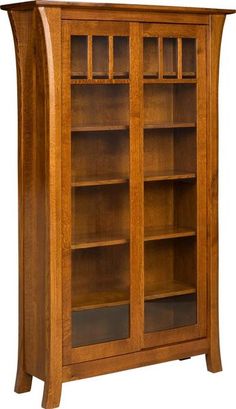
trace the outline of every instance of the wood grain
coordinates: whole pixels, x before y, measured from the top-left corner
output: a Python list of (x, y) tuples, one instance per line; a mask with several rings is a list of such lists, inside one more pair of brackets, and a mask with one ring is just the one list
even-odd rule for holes
[(102, 360), (96, 360), (91, 362), (87, 362), (66, 366), (63, 369), (63, 378), (64, 382), (73, 380), (86, 378), (99, 375), (133, 368), (137, 368), (141, 366), (149, 365), (187, 357), (203, 354), (207, 352), (209, 348), (208, 340), (206, 338), (198, 340), (180, 343), (176, 345), (171, 345), (157, 348), (153, 348), (135, 353), (127, 354), (126, 355), (108, 358)]
[[(84, 293), (80, 294), (75, 294), (72, 303), (73, 307), (72, 308), (73, 311), (78, 311), (97, 308), (109, 307), (113, 306), (129, 304), (129, 296), (128, 292), (122, 291), (113, 291), (109, 291)], [(159, 283), (145, 290), (144, 300), (154, 300), (181, 295), (191, 294), (196, 292), (196, 289), (188, 284), (176, 281), (165, 282)]]
[(46, 105), (48, 108), (45, 126), (46, 134), (46, 163), (47, 163), (45, 184), (46, 192), (46, 203), (48, 210), (47, 216), (45, 221), (48, 228), (46, 237), (48, 241), (48, 249), (49, 253), (47, 259), (48, 269), (48, 273), (45, 290), (47, 295), (46, 302), (47, 343), (46, 350), (46, 376), (42, 406), (46, 409), (59, 406), (61, 394), (62, 382), (62, 297), (61, 270), (61, 164), (61, 89), (60, 84), (61, 72), (60, 68), (61, 54), (61, 44), (60, 37), (61, 29), (60, 10), (56, 8), (45, 10), (40, 7), (38, 16), (39, 26), (42, 31), (42, 57), (44, 61), (45, 80)]
[(109, 36), (109, 79), (113, 79), (114, 65), (114, 40), (113, 36)]
[[(32, 232), (30, 220), (31, 220), (33, 203), (32, 202), (32, 158), (33, 144), (30, 135), (33, 131), (34, 127), (33, 98), (31, 91), (31, 86), (33, 86), (33, 79), (31, 74), (30, 65), (32, 61), (32, 46), (33, 14), (29, 11), (23, 15), (16, 11), (11, 11), (9, 14), (14, 39), (17, 71), (18, 91), (18, 199), (19, 253), (19, 318), (18, 351), (18, 364), (15, 387), (16, 393), (22, 393), (30, 391), (32, 380), (32, 371), (26, 370), (26, 358), (28, 352), (26, 346), (26, 335), (25, 308), (30, 295), (27, 291), (26, 281), (29, 280), (31, 268), (31, 260), (28, 253), (32, 251)], [(25, 120), (24, 113), (29, 114), (29, 118)], [(30, 200), (26, 201), (26, 191)], [(25, 163), (23, 162), (24, 157)]]
[(170, 12), (183, 14), (185, 13), (190, 14), (226, 14), (235, 13), (235, 10), (231, 9), (200, 8), (188, 7), (159, 6), (145, 5), (114, 4), (95, 3), (83, 2), (70, 2), (37, 0), (33, 1), (9, 4), (1, 6), (3, 10), (4, 9), (13, 8), (17, 8), (24, 9), (28, 7), (31, 8), (35, 5), (53, 7), (57, 6), (71, 8), (71, 7), (86, 8), (98, 9), (113, 10), (122, 10), (133, 11), (131, 10), (149, 11), (149, 12), (157, 10), (162, 13)]
[(183, 57), (182, 48), (182, 39), (180, 38), (178, 38), (178, 79), (182, 79), (183, 72), (182, 61)]
[(143, 69), (141, 57), (143, 55), (142, 38), (142, 28), (136, 23), (131, 23), (130, 26), (130, 203), (130, 255), (131, 277), (131, 336), (133, 337), (135, 348), (140, 349), (142, 345), (142, 332), (144, 316), (142, 297), (144, 286), (144, 260), (143, 256), (144, 252), (143, 244), (144, 230), (144, 200), (143, 167), (143, 89), (141, 85), (141, 80), (143, 76)]
[(235, 10), (59, 2), (38, 1), (1, 6), (9, 12), (15, 43), (18, 81), (19, 187), (19, 338), (18, 367), (15, 389), (19, 394), (31, 389), (32, 375), (45, 381), (42, 407), (49, 409), (59, 406), (62, 382), (205, 353), (208, 370), (215, 372), (222, 370), (219, 343), (218, 298), (218, 88), (220, 45), (225, 16)]
[(218, 217), (218, 92), (219, 70), (220, 47), (222, 34), (225, 18), (224, 16), (211, 16), (210, 25), (208, 33), (208, 63), (211, 71), (208, 77), (208, 133), (209, 137), (207, 147), (208, 160), (207, 173), (207, 188), (208, 218), (209, 222), (208, 229), (208, 295), (208, 334), (210, 341), (210, 347), (209, 352), (206, 356), (207, 367), (210, 372), (217, 372), (222, 370), (220, 351), (219, 330), (218, 295)]

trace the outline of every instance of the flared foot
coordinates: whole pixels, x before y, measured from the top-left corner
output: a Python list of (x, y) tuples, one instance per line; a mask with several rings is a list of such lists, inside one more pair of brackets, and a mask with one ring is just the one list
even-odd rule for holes
[(218, 372), (222, 371), (222, 366), (220, 352), (219, 348), (218, 347), (216, 348), (212, 348), (212, 351), (211, 349), (207, 355), (206, 353), (206, 363), (208, 371), (215, 373)]
[(23, 393), (29, 392), (31, 390), (32, 380), (32, 376), (26, 373), (22, 368), (23, 367), (18, 367), (16, 378), (15, 387), (15, 392), (20, 394)]
[(44, 391), (42, 403), (42, 407), (45, 409), (53, 409), (59, 407), (61, 398), (62, 384), (61, 382), (57, 382), (53, 383), (53, 382), (46, 381), (44, 385)]

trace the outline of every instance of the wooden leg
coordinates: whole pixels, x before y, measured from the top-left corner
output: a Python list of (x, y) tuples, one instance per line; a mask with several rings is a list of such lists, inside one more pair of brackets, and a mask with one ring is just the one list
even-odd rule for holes
[(32, 380), (32, 376), (26, 373), (24, 369), (23, 362), (23, 351), (20, 349), (19, 353), (18, 364), (16, 379), (15, 385), (15, 389), (14, 389), (16, 393), (25, 393), (30, 391), (31, 390)]
[(46, 381), (44, 385), (44, 391), (42, 403), (42, 407), (45, 409), (53, 409), (59, 407), (60, 403), (62, 387), (62, 383), (58, 381), (59, 382), (56, 382)]
[(206, 356), (206, 362), (208, 371), (215, 373), (218, 372), (222, 371), (221, 357), (220, 352), (219, 343), (217, 342), (215, 343), (210, 345), (210, 350), (208, 354)]

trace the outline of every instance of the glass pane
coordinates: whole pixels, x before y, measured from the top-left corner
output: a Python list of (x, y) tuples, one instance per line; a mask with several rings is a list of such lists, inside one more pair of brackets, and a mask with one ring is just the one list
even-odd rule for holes
[(72, 318), (73, 333), (72, 338), (72, 343), (73, 347), (82, 346), (124, 339), (129, 337), (129, 309), (128, 305), (122, 305), (120, 306), (107, 308), (91, 309), (73, 313)]
[(158, 38), (156, 38), (146, 37), (145, 39), (144, 37), (143, 50), (143, 67), (144, 77), (148, 78), (153, 77), (157, 77), (159, 68), (158, 67)]
[(87, 76), (87, 37), (85, 36), (72, 36), (71, 41), (71, 65), (72, 77), (77, 78), (86, 78)]
[(156, 300), (150, 301), (145, 302), (145, 331), (146, 333), (173, 329), (190, 325), (194, 325), (196, 322), (196, 295), (184, 295), (184, 296), (165, 298), (160, 300)]
[(144, 191), (145, 233), (144, 256), (145, 284), (145, 332), (152, 332), (196, 324), (197, 265), (196, 254), (196, 194), (196, 84), (144, 84), (144, 178), (145, 182)]
[(192, 38), (183, 38), (182, 41), (182, 55), (183, 61), (182, 59), (183, 73), (183, 78), (189, 78), (196, 77), (196, 40)]
[(115, 38), (114, 36), (114, 78), (128, 78), (129, 76), (129, 39), (130, 38), (121, 36), (121, 37), (116, 36)]
[(177, 76), (177, 54), (178, 56), (177, 49), (177, 39), (175, 38), (164, 38), (163, 41), (163, 77), (166, 78), (176, 78)]
[(96, 78), (108, 78), (108, 37), (102, 36), (93, 36), (92, 39), (92, 46), (93, 54), (92, 52), (93, 70), (93, 77)]
[[(72, 327), (72, 347), (84, 346), (128, 338), (130, 334), (130, 278), (129, 183), (129, 84), (88, 84), (84, 83), (71, 85), (71, 184), (71, 243), (72, 247), (71, 266), (71, 277), (72, 303), (71, 307)], [(93, 77), (105, 78), (108, 74), (108, 37), (93, 36), (92, 46), (93, 52)], [(127, 73), (129, 64), (127, 60), (128, 51), (126, 38), (122, 38), (119, 46), (114, 41), (115, 68)], [(77, 50), (72, 40), (72, 59), (76, 60)]]

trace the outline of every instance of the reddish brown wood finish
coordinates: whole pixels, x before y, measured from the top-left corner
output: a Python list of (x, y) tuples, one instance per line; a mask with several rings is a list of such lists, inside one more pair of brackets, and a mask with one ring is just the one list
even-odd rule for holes
[[(32, 188), (30, 189), (32, 185), (32, 161), (33, 157), (32, 152), (33, 149), (32, 144), (33, 138), (29, 136), (32, 135), (34, 116), (32, 113), (33, 103), (30, 88), (33, 84), (33, 79), (31, 74), (32, 46), (31, 38), (33, 30), (33, 13), (29, 11), (23, 15), (16, 12), (12, 11), (9, 13), (15, 44), (16, 59), (17, 65), (18, 93), (18, 109), (20, 113), (18, 125), (18, 177), (19, 189), (18, 187), (19, 201), (19, 336), (18, 359), (18, 368), (15, 387), (17, 393), (29, 392), (31, 388), (32, 377), (26, 368), (26, 333), (25, 318), (26, 314), (25, 305), (29, 296), (25, 282), (28, 281), (28, 286), (30, 281), (31, 259), (26, 255), (27, 249), (32, 253), (32, 245), (33, 245), (30, 220), (32, 213)], [(27, 121), (24, 121), (22, 113), (24, 112), (31, 113)], [(27, 165), (23, 165), (23, 158), (31, 171), (27, 172)], [(28, 206), (26, 202), (26, 193), (28, 190)]]
[(57, 325), (61, 320), (61, 287), (60, 254), (61, 250), (60, 217), (60, 94), (60, 64), (55, 64), (55, 60), (60, 59), (60, 51), (61, 43), (55, 44), (59, 40), (48, 30), (51, 23), (60, 28), (60, 10), (51, 8), (47, 13), (42, 9), (24, 12), (13, 11), (9, 13), (12, 23), (16, 46), (18, 77), (19, 119), (19, 188), (20, 256), (20, 320), (19, 343), (19, 359), (15, 390), (20, 393), (30, 390), (31, 379), (33, 375), (45, 381), (43, 405), (46, 409), (58, 406), (62, 381), (62, 372), (61, 351), (62, 347), (61, 334), (61, 325)]
[[(234, 10), (118, 5), (39, 1), (2, 6), (9, 13), (15, 42), (18, 79), (19, 145), (19, 356), (15, 390), (19, 393), (30, 391), (33, 375), (44, 381), (43, 408), (50, 409), (59, 406), (62, 382), (206, 353), (208, 371), (216, 372), (221, 370), (218, 316), (218, 196), (217, 174), (218, 162), (218, 73), (221, 37), (225, 16)], [(112, 192), (119, 192), (120, 198), (128, 192), (129, 218), (127, 208), (122, 214), (123, 231), (89, 236), (85, 224), (81, 223), (84, 236), (72, 242), (71, 190), (86, 189), (82, 199), (89, 197), (90, 188), (106, 192), (110, 187)], [(72, 312), (114, 306), (130, 305), (130, 336), (126, 339), (72, 348)], [(145, 333), (144, 301), (197, 294), (197, 324), (163, 331)], [(94, 267), (87, 267), (91, 287), (89, 297), (86, 296), (86, 280), (81, 284), (80, 277), (73, 278), (71, 257), (74, 252), (93, 252), (94, 257), (101, 258), (100, 270), (106, 265), (106, 255), (118, 246), (124, 269), (119, 290), (93, 292)], [(77, 122), (76, 112), (71, 114), (71, 87), (90, 87), (90, 93), (96, 96), (97, 85), (119, 88), (122, 99), (114, 93), (115, 104), (107, 114), (101, 111), (84, 115), (82, 123)], [(108, 133), (120, 135), (120, 143), (114, 144), (112, 160), (106, 156), (108, 168), (102, 167), (103, 158), (96, 159), (92, 174), (87, 174), (85, 157), (96, 151), (89, 139), (94, 132), (102, 133), (94, 138), (101, 153), (101, 140)], [(80, 78), (81, 73), (75, 68), (71, 75), (71, 58), (70, 37), (72, 35), (88, 35), (87, 78)], [(107, 79), (102, 68), (93, 73), (93, 35), (108, 37), (108, 58)], [(183, 71), (184, 38), (197, 38), (199, 48), (197, 70), (189, 66)], [(145, 72), (143, 64), (143, 38), (157, 38), (158, 53), (156, 62)], [(115, 74), (115, 36), (129, 37), (129, 67), (122, 61)], [(167, 63), (174, 66), (165, 73), (165, 38), (171, 35), (177, 39), (178, 60), (176, 66), (167, 58)], [(77, 132), (82, 135), (82, 142), (88, 141), (88, 151), (71, 172), (71, 167), (81, 147), (80, 141), (70, 145)], [(122, 102), (127, 93), (124, 88), (129, 89), (128, 109), (123, 121), (112, 123), (111, 119), (116, 112), (118, 119), (125, 106)], [(159, 282), (155, 283), (153, 268), (157, 249), (164, 251), (158, 266)], [(195, 92), (193, 86), (197, 88), (197, 106), (189, 102), (187, 111), (184, 99), (191, 102)], [(145, 246), (148, 246), (149, 263), (144, 273)], [(114, 275), (101, 271), (101, 279), (106, 283)], [(193, 277), (195, 253), (197, 258), (198, 274), (195, 282)], [(186, 266), (180, 256), (185, 254), (186, 248), (191, 256)], [(156, 87), (160, 87), (159, 109), (155, 106)], [(125, 269), (130, 262), (130, 294)], [(112, 173), (113, 165), (118, 167), (122, 151), (121, 172)], [(118, 260), (111, 256), (113, 269), (118, 269)], [(127, 134), (130, 142), (129, 152), (125, 154)], [(189, 205), (180, 205), (179, 197), (184, 197)], [(112, 216), (107, 213), (106, 218), (115, 226)], [(173, 277), (173, 269), (179, 269), (178, 277)], [(112, 196), (108, 194), (106, 204), (111, 204)], [(81, 107), (78, 96), (75, 92), (76, 103)], [(155, 225), (150, 227), (150, 220), (155, 220)], [(80, 209), (86, 209), (80, 201)], [(195, 133), (199, 136), (194, 144)], [(129, 219), (128, 230), (124, 229)], [(88, 122), (92, 118), (98, 123)], [(176, 257), (176, 247), (180, 253)]]
[(207, 169), (208, 185), (208, 274), (208, 334), (210, 341), (210, 347), (209, 352), (206, 356), (207, 366), (208, 370), (212, 372), (217, 372), (222, 370), (219, 340), (218, 294), (218, 95), (219, 65), (221, 38), (225, 20), (225, 16), (211, 16), (208, 34), (208, 64), (210, 68), (210, 74), (208, 77), (208, 115), (209, 119), (208, 124), (208, 141), (207, 145), (208, 153), (208, 165)]

